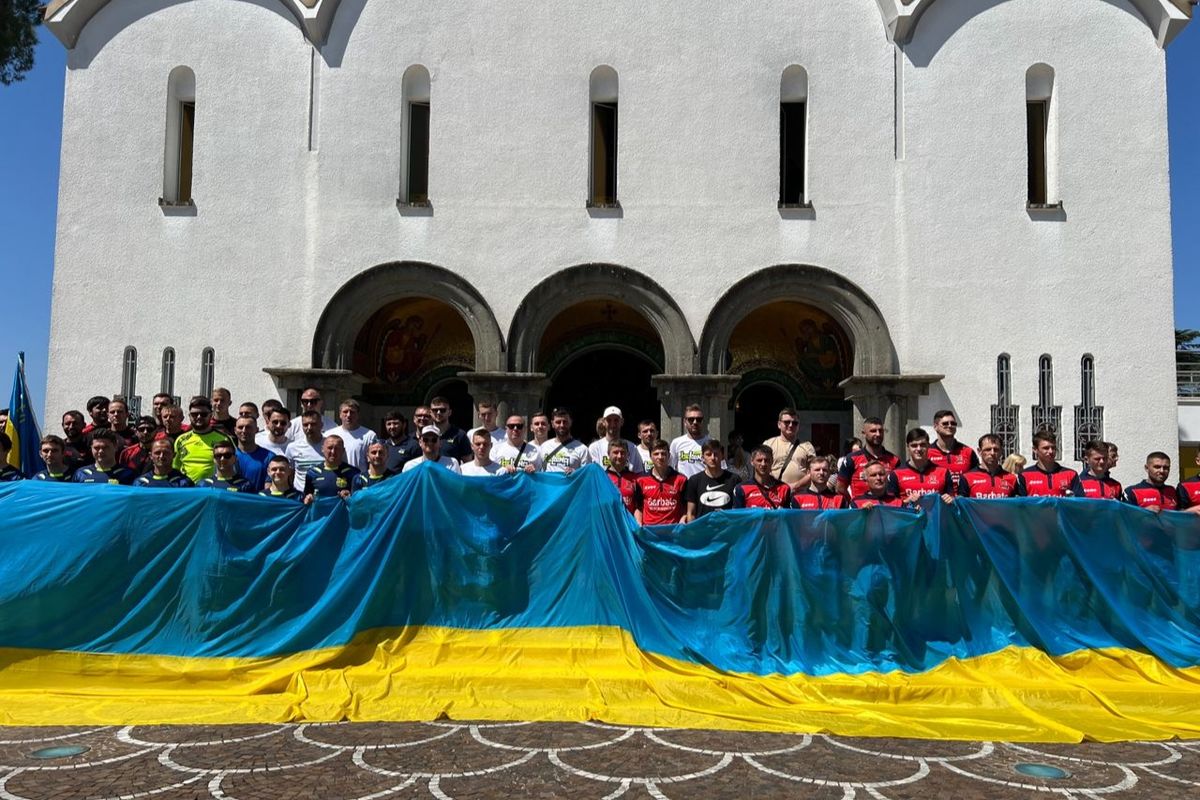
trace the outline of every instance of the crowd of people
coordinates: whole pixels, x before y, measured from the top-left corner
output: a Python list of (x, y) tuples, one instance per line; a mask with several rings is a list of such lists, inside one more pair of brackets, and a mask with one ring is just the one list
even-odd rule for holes
[[(957, 440), (958, 418), (950, 410), (935, 413), (932, 436), (921, 427), (906, 433), (904, 460), (885, 449), (883, 420), (869, 417), (840, 458), (821, 453), (798, 435), (800, 420), (794, 409), (783, 409), (777, 417), (778, 434), (746, 452), (739, 432), (731, 431), (728, 448), (708, 435), (701, 405), (688, 405), (683, 418), (684, 433), (668, 442), (660, 436), (655, 420), (640, 421), (635, 442), (622, 438), (623, 414), (611, 405), (597, 421), (595, 440), (586, 445), (574, 437), (569, 409), (508, 415), (501, 426), (496, 404), (481, 401), (475, 407), (481, 426), (466, 431), (454, 424), (449, 400), (439, 396), (413, 410), (411, 423), (399, 410), (386, 413), (380, 434), (360, 423), (360, 405), (351, 398), (338, 405), (338, 423), (325, 416), (322, 392), (310, 387), (300, 393), (301, 411), (295, 416), (278, 400), (242, 403), (234, 415), (229, 390), (191, 398), (185, 413), (166, 393), (154, 396), (152, 414), (131, 419), (125, 398), (92, 397), (84, 413), (73, 409), (62, 416), (62, 435), (45, 435), (39, 445), (44, 466), (33, 480), (166, 488), (205, 487), (310, 503), (316, 498), (349, 496), (428, 462), (470, 478), (541, 472), (570, 473), (592, 462), (602, 467), (631, 515), (642, 525), (686, 523), (712, 512), (740, 508), (827, 510), (883, 506), (914, 507), (928, 494), (952, 504), (957, 498), (1072, 497), (1121, 501), (1154, 511), (1200, 512), (1200, 477), (1168, 485), (1172, 459), (1164, 452), (1150, 452), (1145, 463), (1146, 479), (1127, 488), (1109, 475), (1120, 454), (1113, 443), (1096, 441), (1086, 444), (1084, 469), (1078, 472), (1058, 463), (1055, 431), (1042, 429), (1033, 435), (1032, 465), (1016, 453), (1005, 456), (1000, 436), (983, 434), (975, 449)], [(0, 432), (0, 482), (24, 477), (6, 461), (13, 442)]]

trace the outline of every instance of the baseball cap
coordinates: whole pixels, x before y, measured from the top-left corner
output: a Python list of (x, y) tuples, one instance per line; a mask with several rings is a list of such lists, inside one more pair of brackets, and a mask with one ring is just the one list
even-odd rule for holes
[(419, 436), (423, 436), (430, 434), (440, 437), (440, 432), (439, 428), (433, 425), (427, 425), (420, 429)]
[(603, 415), (604, 417), (615, 416), (621, 417), (623, 420), (623, 415), (621, 411), (618, 407), (614, 406), (609, 406), (604, 410)]

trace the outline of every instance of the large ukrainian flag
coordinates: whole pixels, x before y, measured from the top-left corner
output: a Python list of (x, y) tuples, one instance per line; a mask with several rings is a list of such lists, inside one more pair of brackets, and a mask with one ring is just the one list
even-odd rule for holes
[(27, 478), (32, 476), (43, 467), (40, 457), (40, 432), (30, 399), (24, 371), (24, 353), (19, 353), (10, 397), (9, 414), (4, 430), (9, 436), (13, 445), (8, 457), (8, 462), (22, 472)]
[(602, 471), (592, 467), (572, 475), (467, 480), (429, 465), (341, 501), (315, 507), (204, 490), (165, 491), (21, 482), (0, 489), (0, 722), (11, 724), (223, 723), (312, 720), (602, 720), (626, 724), (832, 732), (849, 735), (1067, 741), (1200, 736), (1200, 519), (1085, 500), (971, 501), (922, 511), (722, 512), (677, 529), (636, 529)]

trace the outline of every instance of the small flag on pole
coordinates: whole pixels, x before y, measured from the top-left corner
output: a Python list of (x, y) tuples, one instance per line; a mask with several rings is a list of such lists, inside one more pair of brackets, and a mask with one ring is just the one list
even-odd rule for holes
[(41, 467), (40, 452), (40, 431), (29, 395), (25, 377), (24, 362), (24, 353), (19, 353), (12, 388), (7, 420), (4, 427), (13, 444), (7, 460), (28, 478), (32, 477)]

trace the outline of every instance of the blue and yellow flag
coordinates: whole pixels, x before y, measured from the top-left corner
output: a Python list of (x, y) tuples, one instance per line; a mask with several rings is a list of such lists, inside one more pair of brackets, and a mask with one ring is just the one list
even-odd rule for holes
[(24, 372), (24, 352), (18, 354), (17, 366), (14, 375), (8, 417), (4, 430), (12, 441), (12, 448), (8, 457), (8, 462), (19, 470), (28, 478), (33, 476), (42, 466), (39, 453), (41, 435), (29, 394)]
[(0, 487), (0, 725), (102, 725), (360, 720), (603, 720), (616, 724), (981, 740), (1050, 741), (1200, 738), (1200, 517), (1087, 499), (962, 500), (949, 507), (930, 497), (920, 511), (718, 511), (684, 527), (638, 528), (602, 470), (592, 465), (573, 474), (466, 478), (426, 464), (349, 497), (312, 504), (199, 489), (148, 491), (133, 487), (16, 481)]

